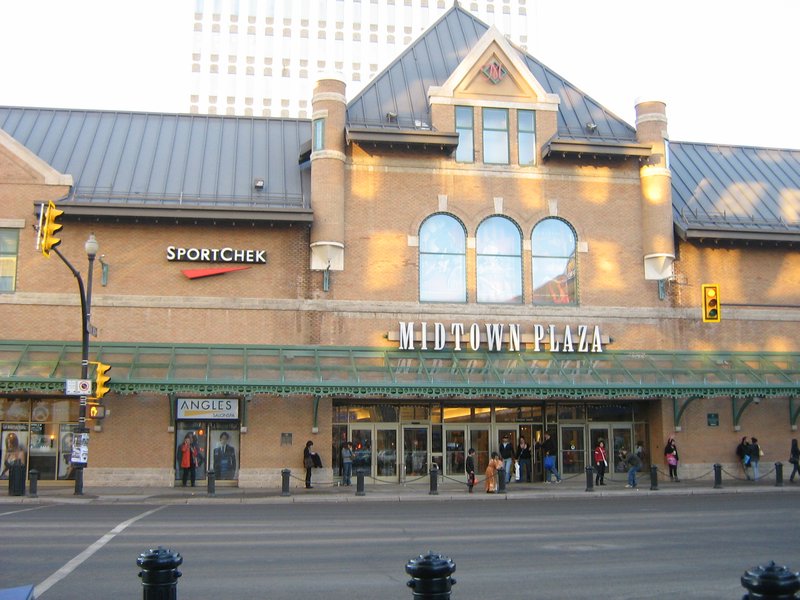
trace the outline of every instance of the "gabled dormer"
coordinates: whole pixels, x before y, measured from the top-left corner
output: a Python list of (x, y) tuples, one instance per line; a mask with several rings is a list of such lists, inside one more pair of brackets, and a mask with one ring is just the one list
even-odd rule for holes
[(428, 93), (433, 128), (440, 131), (455, 131), (459, 133), (459, 144), (455, 157), (458, 162), (526, 166), (537, 164), (541, 159), (541, 140), (548, 140), (556, 133), (559, 96), (547, 92), (533, 75), (518, 53), (493, 25), (484, 34), (441, 86), (430, 86)]

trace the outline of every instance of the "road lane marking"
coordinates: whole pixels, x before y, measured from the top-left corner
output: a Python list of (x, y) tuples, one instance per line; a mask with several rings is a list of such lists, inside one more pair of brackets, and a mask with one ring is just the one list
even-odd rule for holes
[(31, 511), (37, 510), (41, 510), (45, 506), (37, 506), (39, 507), (28, 508), (10, 511), (2, 513), (0, 513), (0, 517)]
[(78, 567), (125, 529), (134, 523), (166, 507), (165, 505), (148, 511), (132, 518), (119, 524), (92, 544), (34, 588), (34, 594), (37, 599), (54, 585), (70, 574)]

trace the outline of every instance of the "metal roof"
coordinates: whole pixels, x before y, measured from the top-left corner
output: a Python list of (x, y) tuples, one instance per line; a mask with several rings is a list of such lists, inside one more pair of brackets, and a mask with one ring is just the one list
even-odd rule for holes
[[(96, 215), (98, 207), (133, 208), (157, 213), (159, 209), (220, 209), (244, 211), (249, 213), (286, 211), (310, 218), (309, 190), (304, 188), (297, 162), (301, 143), (311, 137), (309, 120), (152, 113), (0, 107), (0, 127), (58, 171), (73, 175), (74, 191), (66, 203), (91, 207)], [(255, 179), (264, 180), (263, 190), (256, 187)]]
[[(352, 125), (374, 125), (385, 121), (387, 113), (395, 113), (397, 123), (408, 123), (411, 128), (429, 127), (430, 121), (427, 93), (430, 86), (442, 86), (490, 27), (456, 4), (449, 10), (367, 85), (347, 106), (347, 120)], [(558, 137), (569, 139), (588, 139), (598, 141), (636, 141), (635, 129), (610, 112), (566, 80), (520, 49), (518, 54), (547, 93), (557, 94), (561, 100), (558, 113)], [(591, 135), (586, 128), (586, 123), (593, 123), (598, 127)]]
[(791, 150), (682, 142), (669, 142), (672, 183), (674, 222), (679, 235), (684, 239), (719, 238), (776, 241), (800, 243), (800, 150)]
[[(709, 396), (727, 396), (739, 398), (796, 396), (800, 391), (800, 353), (741, 352), (670, 352), (610, 351), (594, 354), (566, 354), (533, 352), (405, 351), (389, 348), (285, 346), (193, 345), (92, 343), (90, 359), (112, 365), (110, 386), (113, 392), (126, 393), (148, 391), (171, 392), (337, 396), (483, 400), (494, 398), (526, 400), (539, 399), (621, 399), (666, 398), (689, 400)], [(0, 341), (0, 391), (63, 394), (65, 378), (77, 378), (80, 372), (81, 344), (73, 342)]]

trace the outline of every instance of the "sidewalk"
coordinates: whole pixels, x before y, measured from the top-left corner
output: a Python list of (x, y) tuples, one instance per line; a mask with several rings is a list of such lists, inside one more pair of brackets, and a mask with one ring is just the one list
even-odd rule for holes
[(282, 504), (302, 502), (357, 502), (380, 501), (388, 502), (468, 500), (472, 501), (533, 500), (539, 499), (613, 497), (623, 495), (683, 495), (749, 493), (800, 493), (800, 484), (783, 481), (783, 486), (776, 486), (775, 478), (763, 478), (757, 482), (723, 478), (721, 488), (715, 490), (713, 479), (683, 480), (679, 482), (659, 481), (657, 489), (652, 490), (649, 477), (640, 477), (638, 489), (627, 489), (624, 474), (612, 479), (606, 476), (606, 485), (587, 491), (585, 475), (574, 476), (559, 483), (509, 483), (504, 494), (486, 494), (481, 483), (476, 486), (472, 494), (468, 494), (464, 483), (447, 478), (438, 482), (437, 494), (432, 494), (428, 479), (405, 483), (388, 483), (365, 478), (363, 496), (356, 495), (356, 483), (349, 487), (327, 484), (315, 484), (314, 489), (305, 489), (300, 482), (292, 479), (288, 496), (282, 496), (280, 488), (240, 488), (216, 485), (214, 495), (209, 494), (205, 483), (200, 487), (99, 487), (85, 486), (83, 495), (75, 496), (73, 485), (64, 486), (38, 485), (37, 496), (8, 496), (6, 490), (0, 491), (0, 504), (41, 504), (52, 503), (71, 504), (104, 503), (147, 504), (207, 504), (230, 503), (253, 504)]

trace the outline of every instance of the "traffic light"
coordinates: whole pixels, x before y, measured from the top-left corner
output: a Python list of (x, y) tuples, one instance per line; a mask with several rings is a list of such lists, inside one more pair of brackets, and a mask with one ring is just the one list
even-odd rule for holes
[(95, 403), (87, 403), (87, 418), (97, 420), (105, 418), (106, 414), (106, 407), (102, 405)]
[(55, 237), (55, 234), (64, 226), (60, 223), (56, 222), (56, 219), (60, 218), (64, 211), (57, 209), (54, 203), (50, 200), (47, 207), (44, 218), (44, 222), (42, 226), (41, 238), (42, 244), (42, 252), (44, 256), (49, 257), (51, 249), (59, 245), (61, 241), (60, 238)]
[(110, 378), (107, 373), (111, 368), (112, 366), (99, 362), (90, 361), (96, 365), (95, 386), (95, 391), (94, 398), (101, 398), (110, 391), (110, 390), (107, 384)]
[(703, 322), (720, 322), (721, 318), (721, 311), (719, 289), (719, 284), (702, 284), (702, 291), (703, 313)]

